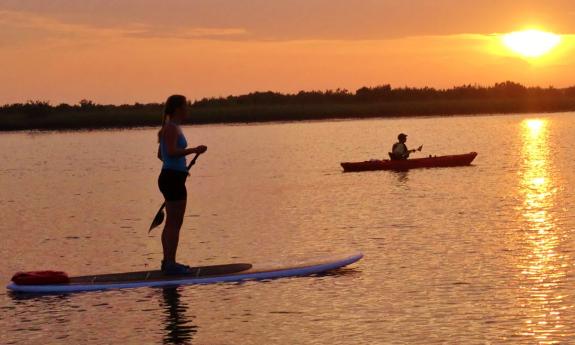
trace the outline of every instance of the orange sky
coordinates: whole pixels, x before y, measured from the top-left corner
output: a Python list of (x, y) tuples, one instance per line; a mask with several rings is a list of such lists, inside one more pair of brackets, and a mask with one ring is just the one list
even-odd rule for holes
[[(488, 84), (508, 80), (534, 85), (562, 87), (575, 84), (575, 8), (574, 0), (519, 1), (413, 0), (396, 1), (290, 0), (201, 0), (118, 0), (0, 0), (0, 104), (25, 101), (31, 99), (75, 103), (85, 98), (101, 103), (161, 102), (170, 93), (183, 93), (193, 99), (209, 96), (223, 96), (259, 90), (294, 92), (299, 90), (345, 88), (353, 90), (359, 87), (389, 83), (395, 86), (423, 86), (446, 87), (468, 83)], [(527, 60), (508, 51), (501, 44), (498, 34), (534, 26), (564, 35), (562, 43), (549, 55), (537, 60)]]

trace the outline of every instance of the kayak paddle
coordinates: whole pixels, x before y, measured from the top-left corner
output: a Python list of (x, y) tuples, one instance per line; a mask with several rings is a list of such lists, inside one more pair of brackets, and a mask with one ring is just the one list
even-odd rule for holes
[[(149, 233), (156, 227), (160, 225), (161, 225), (165, 218), (164, 209), (166, 205), (165, 200), (156, 214), (154, 219), (150, 226), (148, 233)], [(190, 162), (187, 167), (188, 172), (195, 163), (197, 159), (200, 155), (200, 153), (197, 153), (193, 159)]]
[(409, 150), (409, 153), (414, 153), (419, 151), (420, 152), (422, 151), (423, 145), (420, 145), (417, 149)]

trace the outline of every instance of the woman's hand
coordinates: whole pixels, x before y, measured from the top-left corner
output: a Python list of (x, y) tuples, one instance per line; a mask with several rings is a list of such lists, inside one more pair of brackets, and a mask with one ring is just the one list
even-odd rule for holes
[(207, 146), (203, 145), (202, 145), (195, 147), (186, 149), (186, 155), (193, 154), (202, 154), (207, 151)]

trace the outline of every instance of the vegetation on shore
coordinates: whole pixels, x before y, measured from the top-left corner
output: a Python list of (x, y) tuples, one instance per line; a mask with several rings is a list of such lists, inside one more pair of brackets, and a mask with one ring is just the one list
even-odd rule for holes
[[(487, 87), (468, 85), (448, 89), (422, 88), (393, 88), (388, 85), (361, 88), (354, 92), (339, 89), (324, 91), (301, 91), (295, 94), (284, 94), (272, 92), (256, 92), (245, 95), (220, 98), (206, 98), (191, 103), (191, 123), (201, 124), (210, 123), (283, 121), (311, 120), (335, 118), (354, 118), (441, 115), (545, 112), (575, 111), (575, 87), (559, 89), (555, 88), (526, 87), (512, 82), (504, 82)], [(22, 104), (8, 104), (0, 107), (0, 130), (57, 129), (82, 129), (156, 126), (160, 124), (163, 105), (158, 103), (123, 105), (99, 105), (85, 99), (75, 105), (62, 104), (53, 106), (47, 102), (33, 101)]]

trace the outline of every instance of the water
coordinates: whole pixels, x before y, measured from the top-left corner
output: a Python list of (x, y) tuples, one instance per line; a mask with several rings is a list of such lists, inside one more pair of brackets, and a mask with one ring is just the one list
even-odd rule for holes
[[(206, 144), (210, 150), (198, 160), (188, 184), (189, 202), (178, 258), (190, 264), (212, 264), (239, 261), (263, 262), (350, 249), (364, 251), (365, 259), (347, 269), (325, 276), (268, 281), (160, 289), (149, 288), (58, 296), (20, 297), (0, 290), (0, 334), (3, 344), (383, 344), (405, 343), (502, 344), (566, 343), (575, 341), (574, 257), (574, 195), (575, 114), (306, 122), (279, 124), (198, 126), (184, 129), (191, 144)], [(162, 200), (156, 186), (159, 163), (156, 158), (155, 129), (51, 133), (12, 133), (0, 135), (0, 260), (0, 281), (5, 284), (16, 270), (62, 269), (71, 274), (102, 273), (157, 268), (162, 254), (158, 229), (148, 238), (147, 228)], [(480, 153), (471, 167), (390, 172), (341, 173), (339, 162), (384, 157), (398, 132), (408, 132), (410, 146), (424, 145), (424, 154)]]

